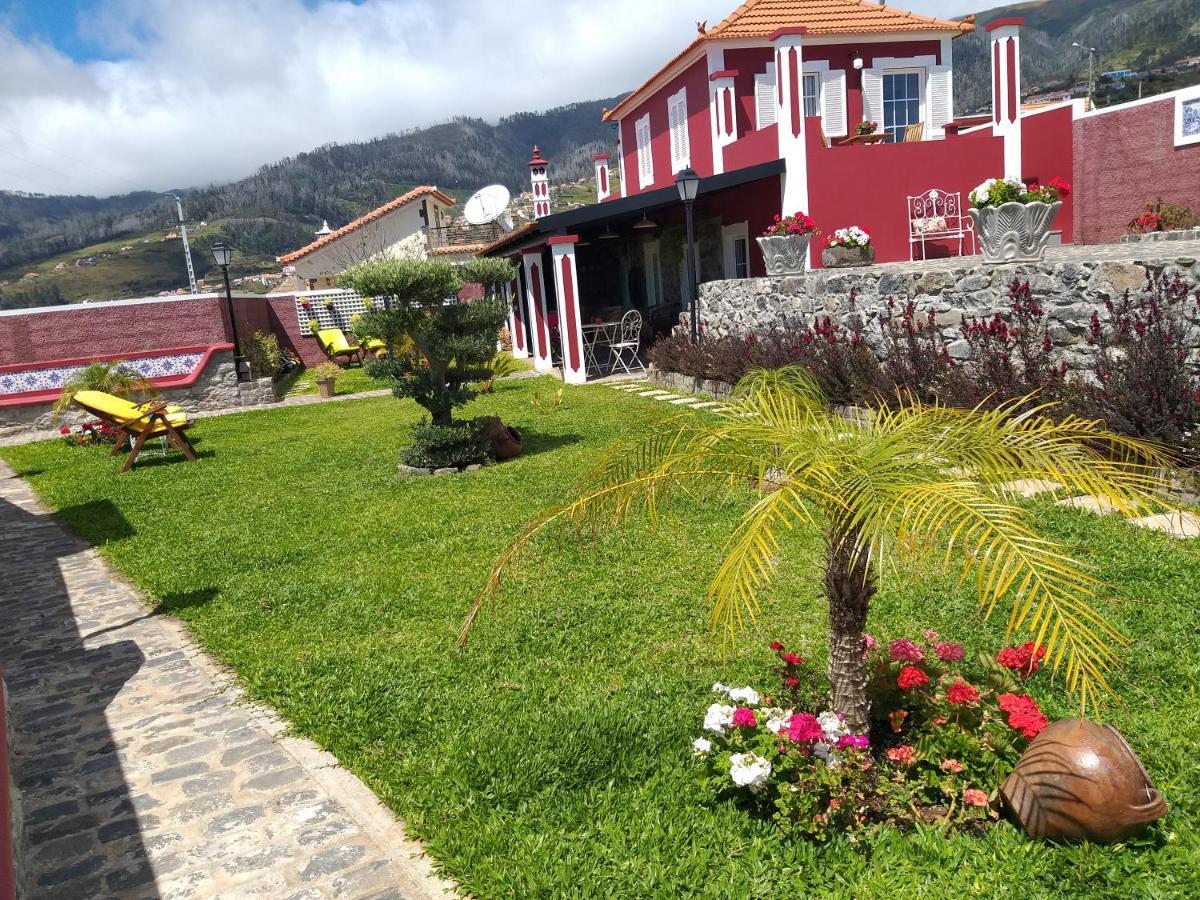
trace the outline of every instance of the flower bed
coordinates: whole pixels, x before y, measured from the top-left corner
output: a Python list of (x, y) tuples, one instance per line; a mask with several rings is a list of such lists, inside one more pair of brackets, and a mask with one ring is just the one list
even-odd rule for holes
[(704, 712), (703, 734), (692, 742), (693, 752), (706, 768), (706, 785), (718, 795), (735, 797), (753, 813), (770, 819), (783, 829), (822, 840), (836, 832), (890, 826), (912, 827), (919, 823), (979, 831), (999, 818), (998, 788), (1028, 744), (1049, 722), (1025, 685), (1041, 669), (1046, 649), (1031, 642), (968, 662), (963, 646), (926, 630), (923, 642), (901, 637), (884, 645), (867, 635), (863, 650), (870, 672), (871, 726), (869, 734), (851, 734), (840, 714), (812, 705), (814, 690), (802, 658), (774, 641), (779, 687), (773, 693), (715, 683), (711, 691), (721, 697)]

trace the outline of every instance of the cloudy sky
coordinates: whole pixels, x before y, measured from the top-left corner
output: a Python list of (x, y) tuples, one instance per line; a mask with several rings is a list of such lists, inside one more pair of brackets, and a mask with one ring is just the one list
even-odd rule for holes
[[(466, 115), (488, 118), (614, 95), (631, 88), (693, 38), (696, 19), (717, 23), (739, 0), (341, 0), (0, 0), (0, 188), (49, 193), (106, 194), (204, 184), (243, 176), (264, 163), (326, 143), (355, 140)], [(962, 14), (970, 0), (901, 0), (895, 5), (944, 16)]]

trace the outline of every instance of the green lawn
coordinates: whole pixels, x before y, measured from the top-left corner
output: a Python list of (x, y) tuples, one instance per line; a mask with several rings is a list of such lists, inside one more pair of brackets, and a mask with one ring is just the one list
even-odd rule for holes
[[(504, 383), (467, 412), (499, 414), (526, 432), (527, 455), (516, 461), (462, 476), (397, 481), (394, 464), (417, 407), (389, 397), (234, 415), (202, 421), (194, 430), (202, 462), (152, 461), (123, 476), (103, 448), (73, 448), (55, 441), (0, 451), (72, 525), (237, 671), (248, 689), (333, 753), (401, 814), (445, 869), (476, 897), (1094, 897), (1193, 897), (1200, 880), (1200, 634), (1195, 621), (1200, 585), (1200, 546), (1044, 503), (1035, 512), (1048, 533), (1079, 547), (1123, 596), (1103, 608), (1135, 641), (1113, 683), (1124, 703), (1111, 712), (1172, 806), (1168, 818), (1137, 845), (1057, 847), (1028, 841), (1006, 823), (980, 836), (893, 832), (821, 845), (790, 839), (699, 788), (690, 750), (714, 681), (769, 684), (769, 640), (779, 638), (823, 666), (824, 609), (819, 601), (818, 541), (796, 539), (762, 616), (728, 655), (707, 629), (704, 589), (739, 506), (679, 503), (656, 532), (640, 521), (627, 533), (582, 537), (562, 530), (542, 540), (506, 593), (510, 602), (495, 619), (484, 615), (466, 652), (456, 651), (453, 637), (493, 558), (541, 506), (560, 499), (601, 448), (667, 410), (604, 387), (569, 388), (558, 414), (542, 416), (528, 402), (557, 383), (531, 379)], [(881, 638), (933, 628), (979, 649), (1000, 646), (1003, 622), (979, 623), (971, 594), (948, 577), (909, 571), (885, 576), (870, 627)], [(1071, 713), (1061, 695), (1046, 705), (1052, 717)]]
[[(335, 384), (335, 395), (354, 394), (389, 387), (388, 382), (375, 379), (368, 375), (364, 367), (357, 364), (343, 369)], [(318, 393), (313, 373), (313, 369), (305, 369), (297, 378), (288, 392), (288, 396)]]

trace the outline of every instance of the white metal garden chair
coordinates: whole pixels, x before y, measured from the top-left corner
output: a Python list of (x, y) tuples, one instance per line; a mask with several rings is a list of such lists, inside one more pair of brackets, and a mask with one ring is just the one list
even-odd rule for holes
[(909, 226), (910, 261), (915, 260), (914, 251), (918, 242), (922, 248), (922, 259), (927, 258), (925, 242), (940, 240), (958, 240), (958, 256), (964, 255), (964, 243), (969, 236), (972, 256), (977, 253), (976, 237), (971, 217), (963, 210), (961, 194), (933, 188), (919, 195), (907, 197), (907, 210)]
[(627, 374), (631, 374), (634, 368), (645, 372), (645, 367), (639, 357), (639, 353), (643, 320), (641, 313), (636, 310), (630, 310), (622, 316), (619, 326), (610, 346), (612, 356), (610, 370), (614, 373), (619, 365)]

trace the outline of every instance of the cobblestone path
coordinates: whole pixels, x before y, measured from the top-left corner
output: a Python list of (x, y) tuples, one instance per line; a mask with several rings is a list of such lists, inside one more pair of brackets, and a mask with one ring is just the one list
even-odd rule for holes
[[(450, 886), (435, 877), (419, 846), (406, 839), (399, 823), (358, 780), (312, 743), (287, 737), (277, 716), (242, 699), (231, 678), (194, 645), (178, 621), (154, 613), (131, 587), (116, 579), (94, 551), (61, 529), (26, 484), (0, 462), (0, 656), (9, 690), (14, 775), (24, 816), (26, 881), (32, 898), (217, 898), (429, 898), (450, 896)], [(96, 515), (119, 515), (115, 509), (96, 509)]]

